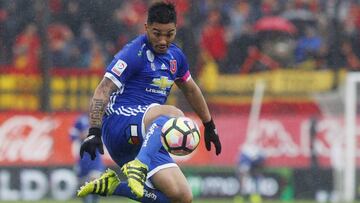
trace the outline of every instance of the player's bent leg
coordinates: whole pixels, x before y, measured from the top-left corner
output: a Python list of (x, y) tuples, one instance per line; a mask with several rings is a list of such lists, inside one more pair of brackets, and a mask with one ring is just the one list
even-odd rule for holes
[(162, 147), (161, 136), (162, 131), (162, 127), (170, 118), (171, 117), (161, 115), (156, 118), (152, 123), (148, 129), (146, 134), (145, 135), (141, 148), (137, 156), (136, 155), (136, 159), (140, 160), (145, 165), (149, 166), (153, 155), (157, 153), (160, 149)]
[(120, 183), (120, 181), (115, 171), (111, 170), (112, 169), (107, 169), (105, 173), (104, 173), (98, 178), (82, 186), (81, 187), (77, 194), (78, 197), (84, 197), (90, 194), (95, 194), (103, 196), (107, 196), (112, 195), (112, 194), (116, 188)]
[(176, 117), (184, 115), (181, 110), (173, 106), (167, 105), (156, 105), (149, 107), (144, 116), (143, 121), (146, 129), (148, 129), (143, 141), (142, 146), (139, 153), (136, 158), (136, 159), (124, 165), (122, 169), (128, 180), (128, 185), (131, 189), (134, 194), (139, 198), (143, 197), (144, 193), (144, 183), (146, 179), (148, 167), (150, 163), (152, 155), (159, 151), (162, 146), (161, 139), (160, 141), (161, 131), (162, 127), (167, 120), (171, 117)]
[(151, 178), (151, 180), (154, 186), (168, 197), (172, 203), (188, 203), (192, 202), (193, 196), (192, 198), (192, 193), (185, 177), (181, 170), (177, 167), (172, 167), (170, 168), (166, 168), (159, 171), (154, 174)]
[(148, 167), (150, 164), (152, 155), (156, 154), (162, 146), (160, 138), (161, 134), (161, 128), (163, 125), (169, 118), (164, 116), (159, 116), (153, 123), (149, 129), (145, 137), (140, 151), (135, 160), (129, 162), (125, 164), (122, 168), (123, 173), (124, 173), (128, 180), (128, 185), (131, 190), (138, 198), (142, 198), (144, 194), (144, 184), (147, 177)]
[(153, 156), (155, 154), (159, 151), (162, 146), (161, 138), (162, 128), (163, 126), (170, 118), (175, 117), (184, 116), (183, 112), (177, 108), (173, 106), (167, 105), (155, 105), (151, 107), (145, 112), (142, 125), (148, 130), (144, 136), (144, 139), (140, 151), (136, 157), (139, 161), (147, 166), (149, 166)]

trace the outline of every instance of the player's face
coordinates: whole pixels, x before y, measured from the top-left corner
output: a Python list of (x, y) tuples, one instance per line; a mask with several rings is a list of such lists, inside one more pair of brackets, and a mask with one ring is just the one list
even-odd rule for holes
[(160, 23), (153, 23), (151, 24), (145, 24), (145, 28), (147, 33), (148, 38), (153, 48), (156, 53), (166, 53), (171, 43), (174, 41), (176, 33), (176, 27), (175, 23), (162, 24)]

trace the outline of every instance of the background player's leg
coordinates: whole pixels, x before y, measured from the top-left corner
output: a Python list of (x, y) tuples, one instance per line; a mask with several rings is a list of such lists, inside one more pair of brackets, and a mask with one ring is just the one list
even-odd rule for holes
[(151, 180), (154, 186), (162, 192), (169, 198), (171, 202), (176, 203), (188, 203), (192, 202), (192, 194), (186, 179), (184, 175), (181, 170), (177, 167), (173, 167), (169, 168), (166, 168), (161, 170), (154, 174), (151, 178)]

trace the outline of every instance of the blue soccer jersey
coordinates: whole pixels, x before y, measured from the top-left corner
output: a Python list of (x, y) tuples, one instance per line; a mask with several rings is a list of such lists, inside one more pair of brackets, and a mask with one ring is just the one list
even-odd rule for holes
[(119, 106), (126, 105), (148, 105), (154, 103), (164, 104), (165, 103), (175, 80), (181, 80), (186, 81), (191, 77), (189, 71), (188, 64), (182, 51), (175, 45), (171, 44), (166, 54), (156, 54), (150, 44), (146, 35), (141, 35), (135, 39), (124, 47), (120, 52), (116, 54), (113, 60), (108, 66), (106, 70), (105, 77), (109, 78), (118, 86), (119, 90), (112, 95), (110, 101), (107, 111), (110, 114), (117, 110)]
[[(132, 160), (137, 156), (144, 138), (146, 131), (143, 121), (143, 117), (148, 109), (157, 104), (164, 104), (166, 101), (172, 86), (176, 80), (187, 81), (191, 78), (187, 62), (185, 57), (181, 50), (175, 45), (171, 44), (166, 54), (161, 54), (155, 53), (146, 35), (141, 35), (135, 39), (124, 47), (120, 52), (116, 54), (113, 60), (108, 66), (106, 70), (105, 77), (110, 79), (119, 89), (112, 94), (105, 114), (103, 118), (102, 133), (103, 142), (113, 160), (120, 166)], [(166, 150), (162, 147), (157, 153), (153, 154), (149, 168), (148, 179), (159, 170), (165, 167), (174, 167), (176, 165)]]

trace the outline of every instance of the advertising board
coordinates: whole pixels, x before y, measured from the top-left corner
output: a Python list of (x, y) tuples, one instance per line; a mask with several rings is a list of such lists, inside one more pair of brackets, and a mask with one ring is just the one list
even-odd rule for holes
[[(320, 165), (324, 167), (328, 167), (342, 160), (341, 153), (335, 153), (343, 147), (342, 140), (344, 134), (344, 130), (342, 120), (338, 118), (323, 117), (318, 119), (317, 126), (317, 133), (313, 144), (310, 135), (310, 120), (311, 115), (296, 115), (298, 116), (285, 115), (263, 116), (257, 122), (255, 128), (248, 129), (248, 117), (243, 115), (237, 115), (219, 114), (214, 116), (223, 147), (222, 154), (218, 156), (211, 152), (206, 152), (202, 138), (198, 149), (190, 155), (183, 157), (174, 157), (180, 165), (203, 166), (211, 165), (220, 166), (232, 166), (236, 163), (239, 151), (244, 145), (255, 145), (262, 149), (266, 157), (266, 165), (272, 167), (308, 167), (310, 163), (310, 154), (315, 153)], [(29, 114), (13, 113), (2, 113), (0, 117), (0, 166), (55, 166), (72, 165), (75, 161), (75, 157), (71, 149), (71, 140), (68, 133), (79, 113), (61, 113), (53, 114), (33, 113)], [(106, 153), (105, 158), (107, 164), (113, 163), (110, 157)], [(195, 119), (199, 126), (202, 126), (199, 120)], [(311, 150), (311, 143), (314, 147), (314, 151)], [(192, 114), (188, 116), (195, 118)]]

